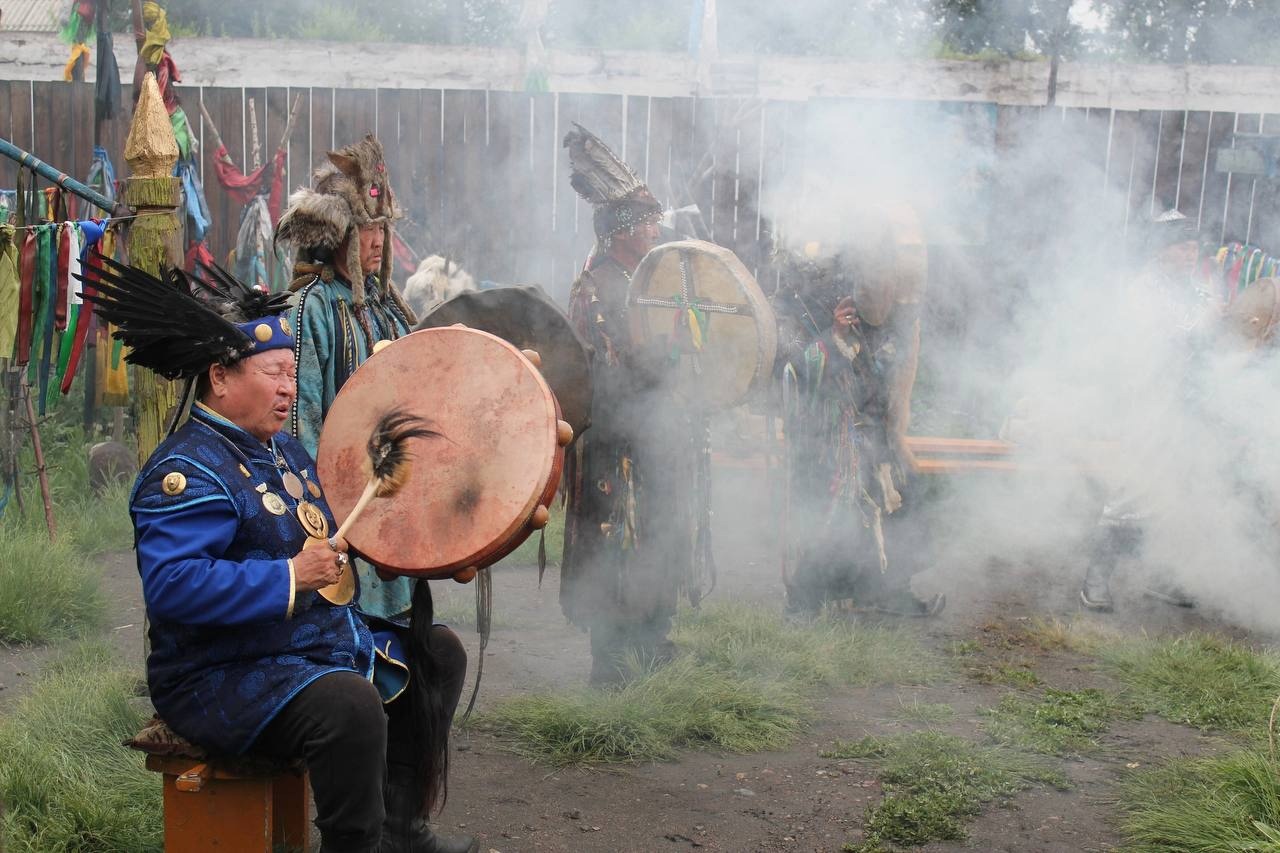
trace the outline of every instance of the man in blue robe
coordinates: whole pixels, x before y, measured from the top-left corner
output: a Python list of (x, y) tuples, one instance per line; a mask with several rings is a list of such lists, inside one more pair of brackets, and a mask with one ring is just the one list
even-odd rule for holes
[(113, 265), (88, 295), (131, 350), (128, 361), (195, 386), (196, 401), (189, 420), (157, 448), (142, 468), (129, 503), (152, 645), (146, 671), (153, 705), (174, 732), (211, 751), (235, 754), (248, 752), (304, 760), (310, 772), (323, 853), (372, 853), (379, 850), (383, 819), (382, 787), (387, 757), (387, 726), (378, 692), (371, 682), (374, 641), (353, 606), (333, 604), (318, 592), (338, 582), (350, 568), (344, 542), (324, 539), (334, 523), (311, 457), (300, 444), (281, 431), (295, 396), (294, 337), (285, 299), (254, 292), (216, 270), (200, 288), (212, 297), (196, 299), (192, 281), (175, 269), (162, 282), (135, 268)]

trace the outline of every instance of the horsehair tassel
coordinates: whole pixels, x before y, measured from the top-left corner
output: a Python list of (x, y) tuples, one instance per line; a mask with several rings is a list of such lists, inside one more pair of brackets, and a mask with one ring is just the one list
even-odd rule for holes
[(333, 545), (345, 535), (374, 497), (391, 497), (405, 485), (412, 471), (412, 457), (407, 446), (411, 438), (444, 437), (441, 433), (428, 427), (424, 419), (397, 408), (384, 413), (376, 423), (366, 446), (371, 472), (371, 477), (357, 503), (330, 540)]
[(366, 447), (374, 480), (378, 481), (378, 497), (389, 497), (401, 489), (410, 475), (412, 458), (407, 448), (408, 441), (413, 438), (441, 437), (441, 433), (428, 427), (424, 419), (400, 409), (392, 409), (383, 415), (377, 422)]

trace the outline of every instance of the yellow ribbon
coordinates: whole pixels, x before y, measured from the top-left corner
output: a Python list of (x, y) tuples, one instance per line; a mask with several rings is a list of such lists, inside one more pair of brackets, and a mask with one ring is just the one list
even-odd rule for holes
[(70, 56), (64, 68), (64, 81), (72, 82), (74, 70), (77, 64), (82, 58), (87, 62), (90, 54), (90, 49), (87, 44), (79, 43), (72, 46)]
[(701, 351), (703, 344), (703, 335), (697, 315), (694, 309), (690, 308), (687, 311), (690, 339), (695, 350)]
[(145, 63), (150, 67), (154, 67), (161, 61), (166, 46), (171, 37), (167, 22), (167, 14), (155, 0), (147, 0), (143, 5), (143, 21), (146, 29), (144, 43), (140, 51)]

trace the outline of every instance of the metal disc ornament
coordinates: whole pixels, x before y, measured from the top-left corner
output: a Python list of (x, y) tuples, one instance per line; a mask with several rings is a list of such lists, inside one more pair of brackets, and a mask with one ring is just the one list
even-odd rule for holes
[(287, 510), (286, 505), (279, 495), (272, 492), (267, 492), (262, 495), (262, 502), (267, 511), (274, 515), (281, 516), (285, 514)]
[(328, 520), (316, 505), (306, 501), (301, 501), (298, 505), (296, 513), (303, 528), (309, 536), (321, 539), (327, 539), (329, 531)]
[(287, 493), (296, 500), (301, 500), (304, 494), (302, 482), (299, 477), (291, 471), (285, 471), (282, 476), (283, 485)]

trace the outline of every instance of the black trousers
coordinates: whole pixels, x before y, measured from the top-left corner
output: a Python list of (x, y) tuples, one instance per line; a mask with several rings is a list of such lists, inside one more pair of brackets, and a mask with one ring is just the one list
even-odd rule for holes
[[(407, 694), (384, 706), (380, 695), (371, 682), (354, 672), (333, 672), (320, 677), (298, 693), (260, 734), (251, 751), (279, 758), (301, 757), (308, 767), (317, 812), (316, 824), (321, 833), (323, 853), (367, 853), (378, 849), (385, 816), (384, 786), (389, 770), (403, 780), (412, 778), (418, 762), (413, 745), (413, 719)], [(431, 643), (437, 677), (432, 688), (439, 691), (451, 718), (462, 691), (467, 659), (461, 641), (449, 628), (437, 625), (432, 628)]]
[(317, 811), (316, 824), (321, 833), (324, 853), (368, 853), (378, 848), (385, 814), (383, 787), (386, 771), (387, 723), (380, 695), (371, 682), (355, 672), (338, 672), (322, 675), (298, 693), (259, 735), (252, 752), (283, 758), (302, 757), (308, 767)]

